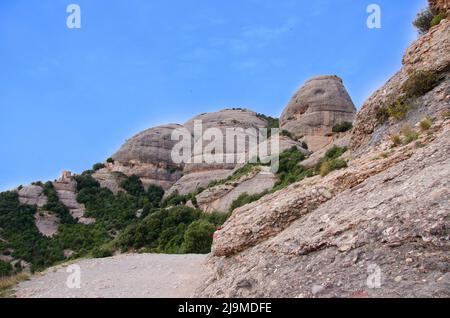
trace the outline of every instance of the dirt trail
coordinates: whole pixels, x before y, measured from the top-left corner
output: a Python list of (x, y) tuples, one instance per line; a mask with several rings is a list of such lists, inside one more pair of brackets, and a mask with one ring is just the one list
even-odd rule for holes
[(28, 281), (20, 283), (15, 289), (17, 297), (22, 298), (165, 298), (190, 297), (208, 274), (205, 264), (207, 255), (168, 255), (146, 254), (129, 254), (102, 259), (81, 260), (75, 263), (80, 266), (81, 280), (80, 288), (69, 288), (66, 283), (73, 272), (67, 272), (68, 265), (57, 266), (33, 277)]

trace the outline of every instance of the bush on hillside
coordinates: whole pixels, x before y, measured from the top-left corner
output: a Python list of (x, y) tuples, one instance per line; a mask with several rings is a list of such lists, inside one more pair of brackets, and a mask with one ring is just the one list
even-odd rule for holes
[(121, 182), (120, 186), (130, 194), (134, 196), (139, 196), (144, 194), (145, 190), (141, 180), (140, 179), (137, 175), (131, 175)]
[(403, 85), (402, 89), (406, 96), (406, 98), (417, 98), (422, 96), (430, 91), (438, 85), (440, 79), (439, 75), (435, 72), (427, 71), (415, 71), (410, 74), (408, 78)]
[(417, 14), (417, 16), (413, 23), (413, 24), (418, 30), (420, 34), (424, 34), (428, 32), (431, 27), (431, 22), (433, 21), (434, 15), (430, 10), (428, 7)]
[(389, 117), (393, 118), (397, 120), (401, 120), (404, 119), (411, 108), (410, 104), (407, 100), (403, 99), (398, 99), (392, 104), (387, 107), (387, 112), (389, 116)]
[(106, 167), (105, 166), (103, 163), (97, 163), (93, 165), (92, 170), (97, 171)]
[(9, 276), (13, 273), (13, 269), (10, 263), (4, 262), (5, 261), (0, 261), (0, 277), (5, 277)]
[(343, 123), (338, 123), (334, 125), (332, 129), (333, 133), (341, 133), (346, 132), (352, 129), (353, 128), (353, 124), (350, 122), (341, 122)]
[(150, 185), (147, 191), (147, 193), (146, 195), (150, 202), (154, 207), (159, 207), (160, 205), (165, 192), (164, 191), (162, 187), (154, 185)]
[(96, 187), (100, 187), (100, 185), (98, 181), (93, 178), (89, 170), (80, 175), (75, 176), (74, 178), (77, 183), (77, 191), (81, 191), (84, 188)]
[(183, 249), (185, 253), (191, 253), (206, 254), (211, 251), (212, 240), (213, 240), (212, 236), (216, 229), (216, 226), (206, 220), (199, 220), (191, 223), (185, 232), (184, 237)]
[(439, 25), (441, 22), (441, 21), (447, 17), (446, 13), (442, 12), (434, 16), (430, 24), (431, 28), (432, 27)]
[(420, 127), (422, 131), (426, 131), (430, 129), (431, 128), (433, 124), (433, 120), (432, 119), (427, 117), (428, 118), (424, 118), (420, 123)]

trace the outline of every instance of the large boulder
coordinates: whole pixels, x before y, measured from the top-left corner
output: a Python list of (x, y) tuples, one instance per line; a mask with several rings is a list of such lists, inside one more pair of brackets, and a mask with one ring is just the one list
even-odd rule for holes
[(171, 136), (174, 129), (181, 128), (181, 125), (173, 124), (148, 129), (139, 133), (127, 141), (112, 157), (116, 161), (110, 170), (121, 172), (127, 175), (136, 175), (140, 177), (146, 187), (151, 184), (156, 184), (161, 186), (166, 190), (181, 177), (182, 166), (174, 163), (171, 157), (171, 153), (173, 148), (177, 142), (172, 140)]
[(331, 142), (332, 138), (332, 129), (335, 124), (345, 122), (353, 122), (356, 113), (356, 109), (340, 78), (336, 76), (320, 76), (309, 80), (295, 93), (282, 115), (280, 119), (280, 128), (289, 132), (297, 138), (303, 138), (307, 143), (310, 150), (315, 151), (322, 148)]

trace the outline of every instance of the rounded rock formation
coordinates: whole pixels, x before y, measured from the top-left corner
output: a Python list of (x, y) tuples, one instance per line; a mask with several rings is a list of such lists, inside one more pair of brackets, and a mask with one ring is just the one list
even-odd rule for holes
[(356, 113), (356, 109), (352, 101), (343, 84), (342, 79), (336, 76), (319, 76), (307, 81), (295, 94), (284, 111), (280, 119), (280, 126), (281, 130), (287, 131), (297, 138), (303, 138), (307, 143), (310, 150), (315, 151), (321, 149), (332, 141), (331, 135), (333, 126), (338, 123), (347, 122), (353, 122)]

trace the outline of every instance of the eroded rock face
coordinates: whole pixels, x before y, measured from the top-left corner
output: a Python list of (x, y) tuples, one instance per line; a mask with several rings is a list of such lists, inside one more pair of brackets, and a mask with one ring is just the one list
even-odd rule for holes
[(447, 19), (414, 42), (407, 50), (404, 56), (402, 69), (391, 78), (366, 101), (357, 115), (352, 132), (352, 139), (351, 144), (353, 148), (360, 148), (362, 146), (372, 146), (377, 143), (380, 134), (389, 133), (385, 131), (393, 124), (379, 119), (379, 113), (381, 108), (387, 106), (399, 97), (403, 95), (402, 88), (404, 82), (408, 79), (409, 73), (416, 71), (427, 71), (447, 73), (447, 79), (431, 92), (417, 101), (417, 105), (426, 105), (426, 107), (418, 107), (409, 113), (406, 119), (410, 124), (427, 116), (434, 117), (440, 117), (440, 113), (450, 110), (450, 98), (449, 77), (448, 72), (450, 65), (450, 26), (450, 20)]
[(40, 211), (35, 214), (35, 224), (39, 231), (42, 235), (50, 238), (56, 235), (58, 231), (58, 227), (60, 222), (60, 219), (56, 216), (46, 211)]
[[(197, 296), (206, 297), (362, 297), (450, 297), (450, 279), (448, 262), (450, 243), (449, 237), (450, 167), (447, 160), (450, 155), (450, 122), (447, 121), (436, 137), (432, 137), (427, 145), (421, 149), (404, 148), (391, 158), (381, 159), (371, 163), (367, 158), (353, 164), (353, 170), (337, 172), (319, 184), (337, 185), (354, 173), (358, 173), (350, 184), (325, 196), (324, 203), (304, 213), (298, 213), (296, 221), (284, 228), (282, 221), (289, 215), (295, 214), (307, 192), (295, 185), (282, 193), (236, 211), (236, 215), (224, 229), (216, 234), (214, 253), (229, 257), (211, 257), (210, 264), (215, 271), (198, 291)], [(367, 278), (372, 268), (379, 270), (381, 277), (379, 288), (373, 288)], [(252, 223), (245, 219), (252, 214)], [(362, 175), (364, 168), (368, 174)], [(235, 223), (240, 216), (240, 222)]]
[(435, 13), (442, 12), (449, 12), (450, 10), (450, 2), (447, 0), (429, 0), (429, 5), (433, 12), (437, 12)]
[[(190, 133), (194, 137), (194, 123), (202, 121), (202, 133), (211, 128), (218, 129), (225, 137), (227, 128), (257, 129), (266, 127), (266, 121), (258, 117), (256, 113), (248, 110), (234, 109), (225, 109), (217, 112), (202, 114), (191, 119), (183, 125), (167, 125), (149, 129), (136, 135), (125, 143), (117, 153), (111, 157), (116, 161), (108, 170), (121, 172), (127, 175), (138, 175), (146, 187), (152, 184), (161, 185), (166, 191), (166, 196), (178, 190), (181, 195), (193, 192), (197, 186), (206, 186), (212, 181), (218, 180), (229, 175), (236, 166), (236, 163), (207, 163), (203, 161), (197, 162), (194, 150), (191, 163), (175, 164), (171, 155), (174, 147), (179, 141), (171, 139), (174, 129), (187, 129)], [(234, 148), (230, 153), (235, 153), (242, 145), (244, 152), (248, 152), (248, 139)], [(224, 147), (216, 150), (215, 154), (227, 154), (224, 137)], [(204, 140), (202, 149), (208, 146), (212, 141)], [(97, 176), (101, 179), (110, 179), (105, 176)], [(195, 140), (192, 138), (192, 148)]]
[(195, 171), (186, 174), (180, 179), (165, 193), (165, 197), (169, 196), (176, 191), (181, 195), (186, 195), (195, 192), (199, 188), (205, 188), (213, 181), (226, 179), (228, 177), (233, 173), (234, 169), (212, 169), (210, 170), (199, 171)]
[(280, 119), (280, 125), (282, 130), (286, 130), (298, 138), (303, 138), (308, 144), (310, 150), (315, 151), (320, 149), (327, 145), (331, 140), (332, 129), (335, 124), (343, 122), (353, 122), (356, 112), (355, 107), (340, 78), (336, 76), (320, 76), (307, 81), (292, 98), (282, 115)]
[(277, 178), (270, 170), (270, 167), (259, 167), (252, 172), (238, 180), (228, 182), (224, 184), (213, 187), (202, 192), (196, 197), (199, 208), (205, 212), (209, 213), (214, 212), (220, 212), (227, 213), (229, 210), (233, 202), (241, 195), (245, 193), (250, 194), (248, 195), (258, 194), (270, 189), (275, 185)]
[[(267, 127), (267, 122), (257, 116), (255, 112), (249, 110), (239, 109), (225, 109), (212, 113), (205, 113), (197, 116), (188, 121), (184, 125), (191, 133), (194, 136), (195, 123), (202, 122), (202, 131), (204, 138), (202, 147), (204, 155), (208, 153), (207, 148), (211, 143), (206, 133), (210, 129), (214, 129), (221, 133), (223, 137), (223, 146), (215, 149), (214, 154), (224, 159), (217, 163), (208, 163), (204, 161), (200, 164), (199, 156), (193, 151), (192, 163), (186, 165), (184, 169), (184, 174), (202, 171), (215, 170), (233, 170), (239, 163), (237, 159), (237, 154), (242, 154), (246, 157), (250, 147), (248, 136), (258, 137), (258, 129)], [(237, 136), (235, 140), (235, 145), (230, 149), (227, 148), (227, 129), (236, 129)], [(236, 155), (235, 160), (229, 163), (225, 159), (227, 154)], [(230, 134), (228, 136), (230, 139), (234, 137)], [(216, 179), (211, 179), (208, 181), (213, 181)]]
[(171, 157), (172, 150), (177, 141), (171, 140), (171, 135), (174, 129), (182, 127), (176, 124), (162, 126), (148, 129), (136, 135), (126, 142), (112, 157), (116, 161), (112, 170), (121, 172), (127, 175), (136, 175), (140, 177), (146, 187), (151, 184), (161, 185), (166, 190), (181, 177), (182, 166), (174, 163)]
[(47, 202), (47, 198), (43, 193), (43, 189), (41, 186), (33, 185), (29, 185), (31, 186), (26, 186), (17, 191), (18, 193), (20, 203), (25, 204), (32, 205), (36, 205), (40, 207), (44, 206)]
[(120, 189), (121, 178), (115, 173), (111, 171), (107, 168), (104, 168), (97, 171), (92, 174), (92, 177), (100, 183), (100, 186), (108, 189), (115, 194), (117, 194), (121, 188)]
[(71, 178), (68, 179), (64, 177), (52, 183), (56, 192), (61, 203), (65, 205), (69, 210), (71, 214), (74, 219), (78, 220), (79, 223), (86, 224), (91, 224), (95, 223), (95, 219), (91, 218), (87, 218), (84, 214), (86, 209), (84, 205), (77, 202), (76, 197), (77, 197), (76, 186), (76, 181)]
[[(450, 153), (450, 118), (439, 113), (449, 108), (448, 54), (441, 50), (449, 45), (448, 22), (444, 21), (415, 43), (404, 57), (405, 67), (367, 101), (359, 117), (351, 138), (356, 145), (345, 154), (349, 168), (333, 172), (322, 178), (318, 176), (304, 180), (258, 201), (236, 210), (221, 230), (215, 233), (210, 265), (215, 271), (198, 291), (197, 296), (205, 297), (450, 297), (449, 253), (450, 243), (450, 167), (448, 160)], [(416, 101), (416, 108), (401, 122), (388, 121), (381, 124), (374, 120), (377, 109), (390, 94), (397, 95), (408, 70), (418, 69), (422, 70), (439, 71), (444, 76), (439, 85)], [(416, 130), (419, 140), (394, 147), (390, 138), (390, 131), (396, 131), (401, 125), (408, 125)], [(424, 114), (430, 114), (433, 119), (432, 128), (422, 132), (418, 124)], [(371, 279), (371, 273), (377, 273), (379, 279)]]

